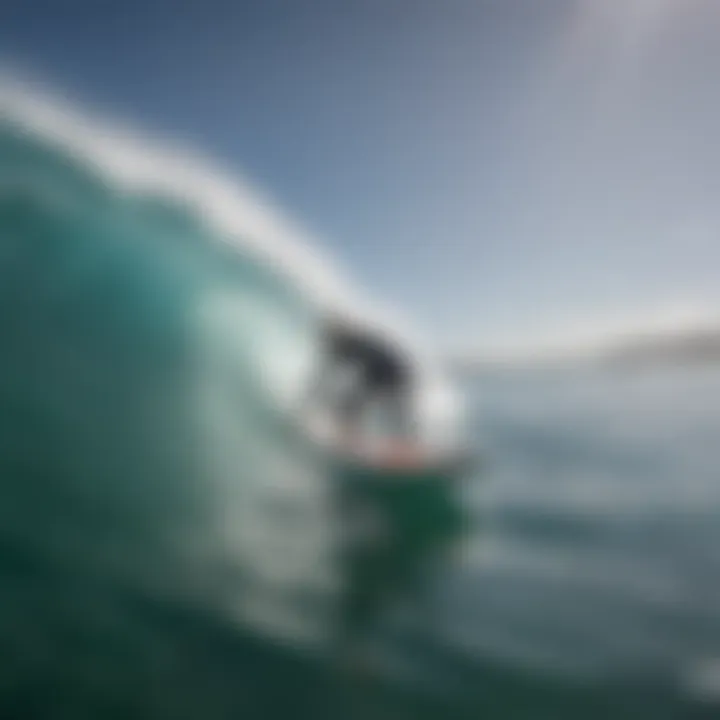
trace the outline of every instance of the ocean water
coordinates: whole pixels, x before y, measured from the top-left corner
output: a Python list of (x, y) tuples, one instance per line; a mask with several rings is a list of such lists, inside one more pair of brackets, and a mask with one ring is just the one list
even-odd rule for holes
[(691, 709), (710, 709), (717, 700), (717, 660), (720, 649), (720, 562), (715, 535), (720, 529), (720, 454), (716, 440), (719, 420), (713, 400), (720, 388), (720, 368), (681, 366), (629, 370), (585, 367), (490, 374), (473, 382), (469, 391), (475, 398), (475, 427), (488, 461), (483, 478), (479, 478), (473, 502), (484, 522), (472, 545), (466, 566), (452, 593), (454, 637), (478, 657), (494, 658), (558, 679), (606, 688), (608, 693), (635, 691), (664, 699), (650, 715), (685, 716)]
[[(236, 197), (223, 182), (196, 192), (193, 172), (182, 163), (171, 178), (149, 145), (142, 168), (111, 138), (81, 125), (78, 143), (57, 131), (67, 119), (45, 115), (39, 124), (5, 111), (0, 122), (0, 716), (31, 718), (143, 718), (328, 717), (405, 718), (712, 717), (717, 710), (720, 645), (720, 496), (717, 399), (720, 381), (718, 368), (658, 368), (632, 372), (579, 368), (550, 371), (499, 372), (459, 381), (469, 412), (467, 433), (481, 462), (456, 489), (472, 523), (451, 554), (435, 566), (423, 591), (376, 621), (369, 652), (371, 673), (347, 673), (331, 652), (344, 573), (335, 553), (343, 535), (333, 501), (333, 468), (297, 427), (297, 410), (317, 349), (317, 304), (308, 288), (262, 247), (276, 242), (272, 222), (230, 223), (214, 201), (225, 192), (230, 206)], [(93, 134), (103, 141), (82, 145), (82, 137)], [(238, 197), (246, 215), (257, 208)]]

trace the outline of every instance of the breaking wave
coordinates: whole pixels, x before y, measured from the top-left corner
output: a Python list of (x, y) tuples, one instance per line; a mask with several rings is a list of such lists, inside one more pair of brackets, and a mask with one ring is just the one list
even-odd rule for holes
[[(388, 334), (416, 362), (425, 387), (421, 400), (429, 437), (440, 438), (431, 425), (455, 406), (449, 390), (424, 353), (353, 287), (271, 203), (238, 179), (220, 171), (185, 149), (145, 139), (115, 123), (94, 119), (6, 77), (0, 84), (0, 303), (10, 310), (2, 318), (2, 424), (6, 434), (5, 478), (15, 478), (0, 513), (1, 530), (23, 543), (41, 544), (73, 564), (87, 561), (107, 575), (146, 585), (149, 592), (169, 592), (213, 603), (227, 613), (282, 636), (318, 640), (330, 616), (328, 606), (336, 586), (332, 565), (333, 529), (327, 507), (327, 469), (295, 428), (292, 411), (301, 400), (317, 353), (318, 317), (328, 307)], [(41, 526), (44, 540), (30, 531)]]

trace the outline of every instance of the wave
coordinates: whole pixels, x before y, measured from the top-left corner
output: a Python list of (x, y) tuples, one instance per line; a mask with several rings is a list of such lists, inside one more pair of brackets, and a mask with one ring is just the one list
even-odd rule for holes
[[(414, 362), (424, 388), (420, 400), (428, 440), (443, 441), (438, 421), (456, 411), (451, 390), (430, 357), (403, 327), (362, 297), (336, 267), (260, 193), (189, 151), (84, 113), (43, 91), (6, 77), (0, 81), (0, 306), (13, 309), (0, 322), (4, 352), (0, 362), (0, 427), (7, 429), (7, 453), (0, 463), (9, 491), (0, 513), (0, 536), (11, 535), (13, 547), (33, 545), (74, 565), (88, 563), (98, 572), (152, 592), (192, 598), (273, 635), (316, 643), (327, 629), (338, 581), (333, 556), (337, 543), (328, 496), (331, 477), (327, 467), (296, 429), (296, 413), (317, 358), (319, 319), (328, 308), (385, 334)], [(52, 540), (52, 549), (34, 530), (40, 525)]]
[(43, 87), (6, 71), (0, 74), (0, 121), (17, 127), (86, 172), (108, 192), (169, 209), (175, 223), (181, 214), (184, 223), (197, 226), (195, 242), (215, 245), (257, 261), (293, 286), (319, 315), (330, 311), (385, 337), (413, 364), (419, 381), (418, 410), (426, 439), (438, 442), (455, 442), (450, 427), (458, 428), (461, 405), (438, 360), (404, 316), (361, 293), (342, 269), (317, 249), (320, 243), (293, 223), (272, 200), (236, 173), (230, 173), (182, 144), (143, 134), (116, 120), (96, 117), (61, 99)]
[[(318, 641), (329, 616), (322, 608), (333, 592), (332, 527), (325, 506), (328, 474), (280, 411), (296, 399), (312, 361), (317, 303), (309, 292), (342, 292), (311, 254), (285, 239), (283, 224), (241, 189), (186, 157), (139, 141), (124, 131), (96, 122), (7, 82), (0, 93), (0, 306), (7, 310), (0, 321), (0, 427), (4, 497), (0, 514), (0, 543), (16, 552), (35, 553), (54, 569), (70, 567), (75, 576), (101, 578), (150, 596), (182, 598), (272, 635)], [(302, 256), (304, 285), (289, 274)]]

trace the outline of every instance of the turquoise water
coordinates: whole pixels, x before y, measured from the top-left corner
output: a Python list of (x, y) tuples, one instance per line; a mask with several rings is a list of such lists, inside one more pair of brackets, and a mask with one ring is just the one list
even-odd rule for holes
[(334, 552), (341, 536), (332, 502), (333, 476), (327, 461), (303, 439), (291, 419), (314, 356), (316, 315), (310, 299), (279, 269), (221, 231), (202, 202), (135, 183), (126, 183), (52, 139), (7, 120), (0, 122), (0, 470), (2, 497), (0, 504), (0, 708), (2, 717), (145, 717), (149, 718), (318, 717), (377, 717), (690, 717), (713, 712), (716, 658), (720, 658), (718, 419), (719, 370), (682, 368), (636, 372), (585, 370), (488, 374), (462, 386), (470, 407), (470, 436), (485, 462), (459, 489), (473, 525), (456, 551), (436, 568), (425, 594), (374, 633), (373, 677), (341, 681), (329, 654), (342, 575)]

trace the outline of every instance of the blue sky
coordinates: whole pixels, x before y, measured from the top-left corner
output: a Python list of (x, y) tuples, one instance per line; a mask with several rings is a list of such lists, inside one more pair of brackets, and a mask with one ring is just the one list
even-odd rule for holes
[(713, 319), (720, 304), (720, 141), (720, 42), (720, 7), (715, 0), (261, 0), (126, 0), (114, 4), (90, 0), (5, 0), (0, 11), (0, 55), (97, 108), (130, 118), (139, 125), (183, 138), (254, 179), (351, 269), (364, 286), (410, 315), (445, 348), (510, 348), (578, 341), (609, 331)]

